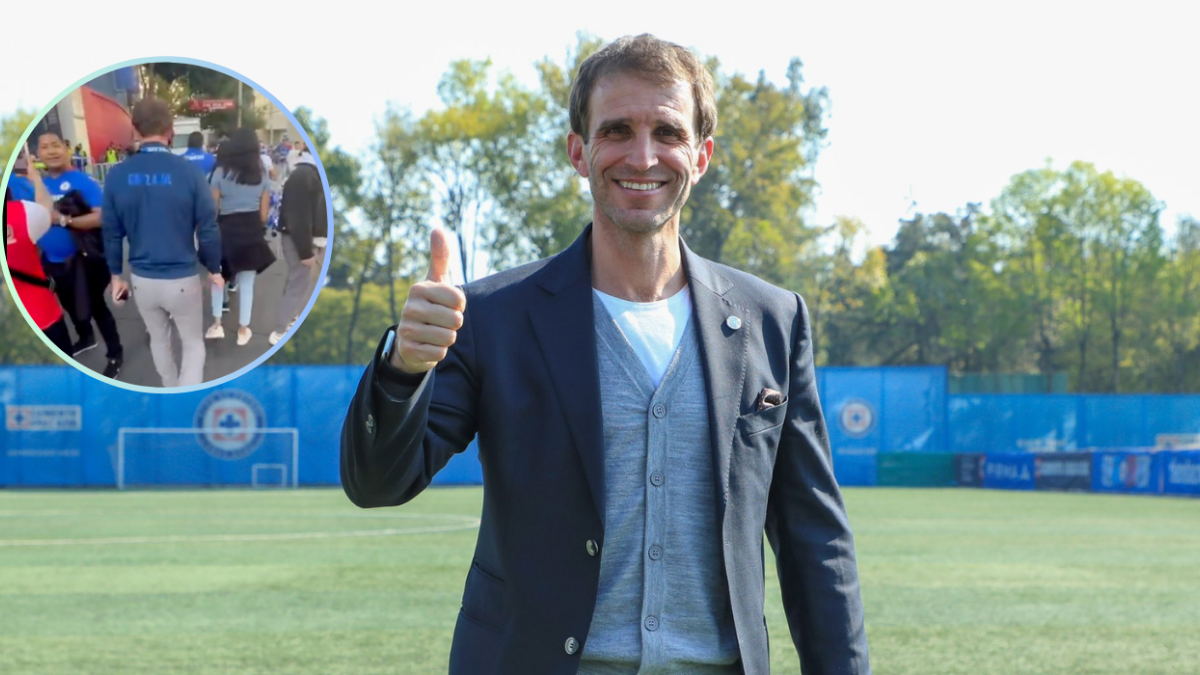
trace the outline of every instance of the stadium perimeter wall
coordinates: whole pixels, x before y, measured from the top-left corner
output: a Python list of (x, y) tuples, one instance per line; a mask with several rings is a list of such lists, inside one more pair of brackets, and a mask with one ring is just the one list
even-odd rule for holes
[[(939, 367), (856, 368), (830, 367), (817, 370), (817, 380), (834, 455), (835, 472), (843, 485), (957, 485), (956, 453), (1029, 456), (1033, 452), (1071, 453), (1093, 448), (1169, 448), (1173, 440), (1200, 435), (1200, 395), (948, 395), (946, 369)], [(362, 374), (361, 366), (263, 366), (227, 385), (195, 393), (145, 395), (113, 387), (65, 366), (0, 366), (0, 402), (5, 408), (5, 430), (0, 436), (0, 486), (61, 487), (115, 486), (119, 429), (123, 427), (182, 428), (230, 425), (232, 432), (255, 427), (298, 428), (300, 441), (298, 474), (300, 485), (338, 485), (340, 432), (346, 408)], [(477, 484), (482, 478), (474, 445), (439, 472), (434, 484)]]

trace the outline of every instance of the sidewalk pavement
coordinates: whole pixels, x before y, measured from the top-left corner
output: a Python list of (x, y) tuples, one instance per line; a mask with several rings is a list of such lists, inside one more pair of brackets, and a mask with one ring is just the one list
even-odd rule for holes
[[(237, 346), (238, 312), (241, 292), (234, 292), (229, 295), (229, 311), (223, 315), (222, 321), (226, 338), (219, 340), (205, 340), (206, 354), (203, 381), (208, 382), (234, 372), (253, 362), (270, 349), (269, 335), (276, 328), (278, 307), (283, 293), (287, 272), (279, 236), (267, 235), (267, 239), (278, 260), (256, 278), (251, 319), (252, 338), (246, 346)], [(162, 387), (162, 381), (155, 368), (149, 346), (149, 338), (133, 297), (121, 306), (115, 306), (106, 292), (106, 297), (116, 319), (124, 353), (124, 363), (117, 378), (121, 382), (141, 386)], [(102, 373), (107, 363), (105, 342), (93, 323), (98, 346), (80, 355), (76, 361), (97, 373)], [(208, 272), (199, 266), (196, 274), (204, 276), (203, 324), (206, 331), (212, 323), (210, 285), (207, 281)], [(172, 345), (177, 365), (181, 360), (181, 349), (178, 335), (172, 329)], [(128, 282), (129, 274), (127, 264), (124, 277)], [(72, 330), (72, 341), (78, 339)]]

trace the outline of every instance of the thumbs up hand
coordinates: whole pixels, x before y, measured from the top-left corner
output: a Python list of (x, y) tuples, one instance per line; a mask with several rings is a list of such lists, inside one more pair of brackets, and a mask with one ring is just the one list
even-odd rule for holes
[(466, 307), (466, 298), (462, 291), (450, 283), (449, 266), (450, 252), (444, 231), (439, 228), (432, 233), (430, 243), (431, 261), (426, 280), (411, 286), (397, 329), (397, 344), (391, 353), (391, 364), (402, 371), (411, 374), (422, 374), (434, 368), (446, 355), (450, 346), (456, 341), (457, 331), (463, 325), (463, 313)]

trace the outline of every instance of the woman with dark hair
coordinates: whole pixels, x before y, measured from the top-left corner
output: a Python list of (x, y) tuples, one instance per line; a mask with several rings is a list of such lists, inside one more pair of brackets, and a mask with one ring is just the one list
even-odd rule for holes
[[(222, 249), (222, 273), (226, 280), (236, 280), (239, 298), (239, 328), (237, 342), (239, 346), (246, 345), (251, 338), (250, 324), (255, 277), (272, 264), (276, 259), (264, 237), (264, 229), (269, 207), (269, 183), (259, 158), (259, 141), (252, 129), (238, 129), (219, 147), (215, 167), (209, 182), (217, 207)], [(224, 331), (221, 321), (224, 293), (214, 283), (212, 291), (212, 308), (214, 323), (206, 333), (207, 339), (223, 339)]]

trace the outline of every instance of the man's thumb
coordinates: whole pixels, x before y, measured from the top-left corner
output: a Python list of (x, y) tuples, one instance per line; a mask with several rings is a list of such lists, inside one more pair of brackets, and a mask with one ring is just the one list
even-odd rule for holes
[(441, 228), (435, 228), (431, 234), (430, 245), (430, 265), (426, 280), (438, 283), (450, 283), (449, 271), (450, 252), (445, 233)]

